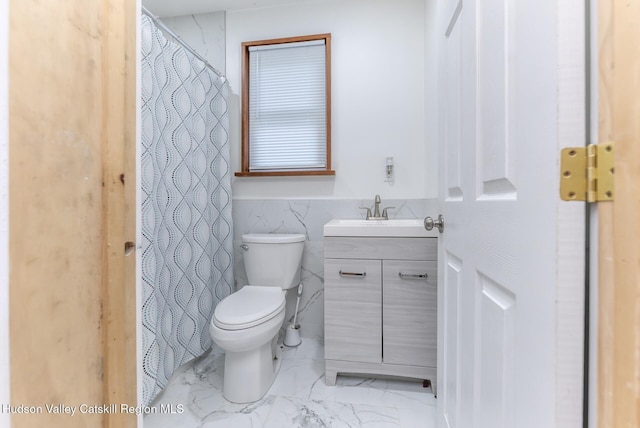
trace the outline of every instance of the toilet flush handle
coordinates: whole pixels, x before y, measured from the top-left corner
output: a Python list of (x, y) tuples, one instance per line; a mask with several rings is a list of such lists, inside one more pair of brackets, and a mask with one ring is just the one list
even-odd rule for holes
[(250, 250), (249, 249), (249, 246), (246, 244), (241, 244), (240, 247), (241, 248), (246, 251)]

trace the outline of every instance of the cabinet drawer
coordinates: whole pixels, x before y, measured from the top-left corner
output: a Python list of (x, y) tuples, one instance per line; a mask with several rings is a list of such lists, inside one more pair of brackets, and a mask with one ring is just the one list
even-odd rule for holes
[(325, 301), (325, 358), (330, 359), (369, 362), (381, 362), (382, 343), (381, 332), (381, 307), (382, 301), (381, 278), (381, 268), (382, 262), (378, 260), (345, 260), (325, 259), (324, 271), (325, 275), (324, 297)]
[(324, 246), (325, 258), (358, 259), (380, 259), (403, 260), (437, 260), (437, 238), (388, 238), (366, 237), (324, 237)]
[(384, 260), (383, 265), (383, 359), (385, 363), (418, 366), (436, 366), (437, 326), (437, 261), (390, 261)]

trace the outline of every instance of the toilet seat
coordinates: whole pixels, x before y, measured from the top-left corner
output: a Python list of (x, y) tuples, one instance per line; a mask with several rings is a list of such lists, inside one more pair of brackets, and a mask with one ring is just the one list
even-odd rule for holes
[(277, 315), (284, 310), (285, 304), (285, 291), (278, 287), (251, 286), (247, 285), (240, 290), (223, 299), (216, 307), (212, 321), (215, 326), (221, 329), (228, 330), (240, 330), (249, 328), (264, 323)]

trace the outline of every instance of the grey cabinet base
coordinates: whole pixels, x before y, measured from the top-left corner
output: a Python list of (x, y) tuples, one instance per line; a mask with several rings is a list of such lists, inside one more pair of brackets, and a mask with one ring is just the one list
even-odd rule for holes
[(334, 360), (327, 359), (325, 362), (325, 382), (327, 386), (335, 386), (338, 373), (347, 373), (361, 375), (379, 375), (405, 377), (426, 380), (430, 380), (434, 395), (437, 395), (437, 369), (434, 367), (428, 367), (401, 365), (397, 365), (381, 363), (370, 363)]

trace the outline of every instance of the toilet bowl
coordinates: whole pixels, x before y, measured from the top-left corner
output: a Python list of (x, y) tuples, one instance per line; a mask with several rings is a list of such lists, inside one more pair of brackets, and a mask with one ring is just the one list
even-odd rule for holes
[[(241, 403), (257, 401), (264, 395), (270, 386), (279, 368), (279, 359), (274, 359), (272, 342), (283, 324), (285, 315), (285, 304), (284, 291), (278, 288), (246, 286), (221, 302), (216, 308), (210, 327), (212, 339), (226, 352), (225, 361), (223, 393), (226, 399), (232, 402)], [(263, 304), (256, 307), (259, 301)]]
[(257, 401), (265, 395), (278, 372), (280, 361), (278, 354), (280, 350), (276, 345), (277, 334), (284, 322), (286, 290), (298, 285), (300, 277), (300, 268), (305, 235), (297, 234), (247, 234), (242, 237), (245, 254), (244, 260), (249, 284), (222, 300), (216, 307), (210, 326), (210, 333), (213, 341), (225, 351), (225, 361), (223, 395), (229, 401), (236, 403), (245, 403)]

